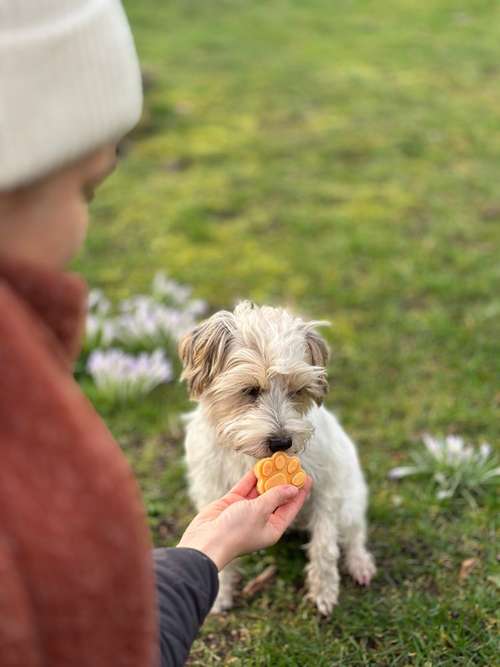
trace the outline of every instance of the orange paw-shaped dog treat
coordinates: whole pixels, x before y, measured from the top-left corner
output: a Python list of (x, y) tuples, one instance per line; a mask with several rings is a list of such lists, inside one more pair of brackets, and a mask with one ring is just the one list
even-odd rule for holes
[(259, 460), (254, 467), (254, 471), (257, 478), (257, 490), (260, 495), (275, 486), (289, 484), (291, 484), (299, 488), (303, 486), (306, 480), (306, 475), (302, 469), (299, 458), (294, 456), (290, 457), (282, 451), (278, 451), (270, 457)]

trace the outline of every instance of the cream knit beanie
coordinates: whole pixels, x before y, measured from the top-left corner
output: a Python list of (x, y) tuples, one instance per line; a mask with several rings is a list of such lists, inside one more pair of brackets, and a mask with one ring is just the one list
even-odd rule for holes
[(141, 114), (142, 100), (140, 72), (132, 37), (120, 0), (0, 0), (0, 192), (28, 183), (76, 159), (109, 142), (117, 140), (135, 125)]

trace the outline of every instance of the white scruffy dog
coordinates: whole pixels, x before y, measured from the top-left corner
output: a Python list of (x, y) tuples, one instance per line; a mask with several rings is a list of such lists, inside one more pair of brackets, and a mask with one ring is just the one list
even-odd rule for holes
[[(297, 518), (296, 525), (309, 531), (307, 578), (309, 596), (322, 614), (329, 615), (337, 602), (339, 590), (338, 560), (340, 544), (345, 551), (347, 570), (360, 585), (368, 585), (376, 570), (373, 559), (365, 547), (367, 490), (354, 446), (333, 415), (321, 405), (328, 388), (326, 373), (328, 348), (314, 328), (321, 322), (306, 322), (279, 308), (257, 306), (247, 301), (239, 303), (233, 312), (219, 311), (187, 334), (180, 343), (180, 354), (184, 367), (182, 378), (186, 380), (192, 398), (200, 402), (188, 419), (185, 443), (190, 495), (198, 509), (222, 496), (260, 459), (280, 450), (299, 455), (304, 469), (314, 480), (312, 493)], [(212, 611), (228, 609), (232, 606), (234, 566), (229, 565), (220, 574), (220, 590)]]

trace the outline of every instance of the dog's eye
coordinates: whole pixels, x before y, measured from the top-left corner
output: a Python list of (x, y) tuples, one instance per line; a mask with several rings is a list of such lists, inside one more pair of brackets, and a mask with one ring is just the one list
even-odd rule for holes
[(261, 388), (256, 386), (252, 387), (250, 387), (243, 390), (243, 393), (247, 396), (251, 398), (252, 400), (256, 400), (259, 396), (261, 393)]
[(306, 391), (306, 387), (303, 387), (299, 389), (291, 392), (289, 394), (289, 398), (296, 398), (300, 397), (304, 395)]

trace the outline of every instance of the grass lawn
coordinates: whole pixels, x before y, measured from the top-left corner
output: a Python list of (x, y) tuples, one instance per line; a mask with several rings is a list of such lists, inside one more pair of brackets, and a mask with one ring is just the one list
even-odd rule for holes
[[(500, 305), (500, 4), (495, 0), (216, 0), (169, 2), (127, 0), (127, 7), (142, 60), (147, 91), (143, 122), (124, 146), (126, 155), (119, 170), (102, 189), (93, 208), (93, 223), (86, 251), (75, 264), (91, 282), (116, 299), (145, 290), (158, 268), (187, 284), (214, 309), (231, 306), (240, 297), (289, 306), (310, 317), (331, 320), (331, 392), (327, 401), (357, 443), (371, 490), (370, 542), (380, 573), (366, 592), (344, 577), (339, 607), (324, 621), (304, 599), (302, 537), (289, 535), (276, 547), (241, 561), (243, 583), (273, 562), (279, 568), (275, 581), (251, 600), (239, 598), (233, 613), (208, 619), (190, 657), (191, 665), (295, 666), (498, 665), (498, 546), (495, 542), (497, 504), (492, 490), (475, 507), (459, 500), (437, 502), (434, 490), (419, 480), (388, 481), (388, 470), (406, 462), (408, 451), (420, 446), (421, 433), (459, 433), (473, 442), (498, 442)], [(174, 544), (193, 513), (185, 490), (180, 413), (189, 408), (184, 388), (174, 383), (126, 410), (97, 405), (122, 445), (140, 480), (156, 544)], [(469, 557), (477, 560), (468, 578), (459, 580), (460, 563)]]

